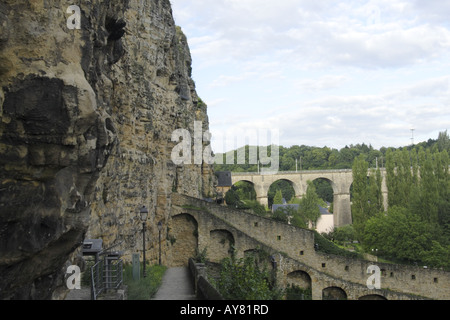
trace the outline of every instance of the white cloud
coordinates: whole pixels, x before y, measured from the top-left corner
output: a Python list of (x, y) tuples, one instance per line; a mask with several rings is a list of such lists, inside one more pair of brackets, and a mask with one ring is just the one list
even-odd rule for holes
[(255, 73), (249, 72), (244, 72), (244, 73), (234, 76), (230, 76), (220, 75), (217, 79), (213, 81), (210, 85), (211, 88), (218, 87), (226, 86), (231, 84), (232, 83), (244, 81), (255, 75)]
[(447, 129), (450, 124), (449, 106), (450, 102), (449, 76), (450, 58), (450, 3), (436, 0), (402, 0), (338, 1), (280, 0), (276, 2), (265, 0), (171, 0), (176, 21), (187, 34), (194, 63), (194, 76), (199, 94), (208, 105), (221, 107), (209, 109), (211, 132), (221, 132), (234, 128), (257, 128), (279, 126), (283, 145), (296, 144), (340, 146), (365, 142), (376, 146), (405, 145), (409, 142), (411, 128), (415, 127), (418, 137), (437, 138), (426, 135)]
[(327, 75), (317, 79), (304, 79), (297, 81), (296, 85), (301, 89), (305, 91), (320, 91), (332, 89), (341, 86), (343, 82), (347, 81), (347, 76), (331, 75)]

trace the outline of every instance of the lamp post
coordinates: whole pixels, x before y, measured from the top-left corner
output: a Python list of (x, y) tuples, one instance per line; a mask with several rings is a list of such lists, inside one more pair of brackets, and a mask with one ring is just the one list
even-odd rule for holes
[(163, 222), (159, 221), (157, 227), (158, 227), (159, 235), (159, 265), (161, 265), (161, 237), (162, 223)]
[(144, 279), (146, 276), (146, 265), (145, 246), (145, 238), (146, 222), (148, 215), (148, 210), (144, 205), (140, 210), (140, 217), (143, 224), (143, 273)]

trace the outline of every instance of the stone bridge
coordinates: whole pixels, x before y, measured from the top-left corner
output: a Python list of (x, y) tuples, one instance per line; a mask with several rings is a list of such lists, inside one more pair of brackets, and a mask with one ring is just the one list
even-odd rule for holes
[[(230, 257), (232, 251), (239, 258), (252, 254), (268, 266), (280, 287), (285, 287), (289, 284), (294, 284), (302, 288), (311, 290), (313, 300), (319, 300), (324, 298), (347, 299), (421, 299), (425, 298), (438, 299), (450, 299), (450, 291), (449, 272), (426, 268), (373, 262), (345, 257), (324, 254), (314, 249), (314, 234), (311, 230), (303, 229), (262, 217), (197, 199), (177, 194), (172, 194), (172, 208), (168, 239), (171, 239), (172, 248), (168, 263), (172, 266), (187, 265), (188, 259), (196, 255), (196, 251), (206, 250), (208, 260), (217, 263), (226, 257)], [(381, 289), (368, 289), (367, 280), (371, 276), (367, 271), (369, 267), (375, 264), (381, 269)]]
[[(325, 179), (330, 183), (334, 194), (333, 206), (334, 218), (334, 225), (338, 227), (352, 223), (350, 199), (350, 188), (353, 182), (352, 169), (345, 169), (343, 170), (330, 170), (310, 171), (288, 172), (279, 172), (276, 174), (265, 175), (256, 173), (232, 173), (232, 183), (234, 184), (240, 181), (244, 181), (249, 182), (253, 185), (259, 202), (264, 205), (268, 205), (268, 192), (271, 185), (277, 181), (282, 180), (288, 181), (292, 186), (295, 192), (295, 197), (300, 198), (306, 194), (307, 186), (307, 181), (313, 181), (319, 179)], [(385, 171), (383, 168), (381, 171), (383, 179), (382, 186), (382, 191), (386, 207), (387, 205), (387, 189), (385, 179)]]

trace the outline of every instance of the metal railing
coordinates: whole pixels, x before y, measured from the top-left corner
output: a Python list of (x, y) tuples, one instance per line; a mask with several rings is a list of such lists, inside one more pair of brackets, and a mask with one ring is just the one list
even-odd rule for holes
[(123, 283), (123, 261), (120, 259), (109, 259), (106, 257), (99, 261), (91, 267), (91, 300), (97, 300), (97, 297), (104, 292), (110, 289), (118, 289)]

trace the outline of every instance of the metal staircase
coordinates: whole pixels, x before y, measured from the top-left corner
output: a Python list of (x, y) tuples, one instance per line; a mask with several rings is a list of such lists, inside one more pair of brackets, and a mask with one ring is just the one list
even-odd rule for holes
[(95, 263), (91, 268), (90, 272), (91, 278), (91, 300), (97, 300), (101, 294), (119, 290), (123, 284), (123, 260), (119, 258), (122, 256), (122, 252), (116, 251), (111, 251), (111, 249), (119, 245), (117, 244), (105, 250), (102, 249), (102, 239), (93, 239), (91, 240), (85, 240), (83, 244), (83, 255), (88, 255), (95, 256)]

